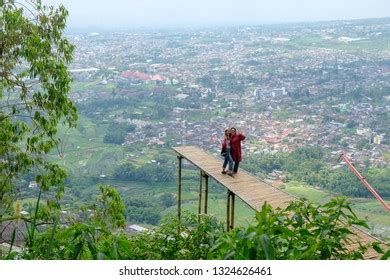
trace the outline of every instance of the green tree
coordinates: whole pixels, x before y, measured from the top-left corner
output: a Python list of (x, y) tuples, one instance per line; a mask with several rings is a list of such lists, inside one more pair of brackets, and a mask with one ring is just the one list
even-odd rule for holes
[(66, 172), (56, 164), (49, 162), (45, 155), (60, 144), (60, 139), (56, 136), (58, 124), (62, 122), (70, 127), (74, 127), (77, 119), (76, 108), (68, 96), (71, 80), (67, 70), (67, 64), (71, 62), (74, 47), (63, 35), (68, 12), (62, 5), (57, 8), (43, 5), (40, 0), (22, 1), (0, 0), (0, 74), (1, 78), (0, 87), (0, 218), (13, 215), (11, 207), (13, 199), (12, 194), (22, 174), (33, 171), (41, 192), (46, 191), (52, 186), (56, 187), (58, 197), (63, 189), (63, 182)]
[(171, 207), (177, 203), (177, 200), (175, 196), (171, 193), (165, 193), (160, 196), (161, 203), (165, 208)]
[(125, 139), (127, 134), (126, 131), (122, 130), (108, 130), (107, 134), (105, 135), (103, 140), (105, 144), (106, 143), (117, 144), (121, 144), (123, 143)]
[(122, 144), (124, 141), (128, 133), (134, 132), (136, 126), (134, 125), (124, 123), (122, 124), (114, 122), (113, 122), (108, 126), (106, 134), (104, 137), (103, 141), (106, 143), (118, 144)]
[(214, 87), (214, 82), (213, 78), (207, 75), (206, 75), (202, 77), (197, 79), (196, 81), (201, 84), (201, 85), (205, 87), (210, 88)]
[(102, 185), (100, 188), (101, 195), (97, 198), (97, 202), (94, 206), (96, 212), (94, 216), (102, 223), (111, 228), (117, 228), (125, 226), (125, 207), (119, 192), (115, 189), (109, 186)]
[(160, 221), (161, 217), (161, 211), (163, 210), (153, 198), (152, 199), (127, 197), (126, 200), (126, 214), (127, 220), (133, 223), (145, 223), (149, 224), (158, 225)]

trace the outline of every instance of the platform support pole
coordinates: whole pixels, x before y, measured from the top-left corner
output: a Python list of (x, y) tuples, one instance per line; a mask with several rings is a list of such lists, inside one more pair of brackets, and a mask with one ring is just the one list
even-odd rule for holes
[(204, 207), (204, 214), (207, 214), (208, 210), (208, 177), (210, 177), (206, 174), (204, 174), (205, 184), (205, 190)]
[(233, 229), (234, 227), (234, 218), (235, 198), (235, 194), (229, 190), (228, 189), (227, 196), (227, 231), (229, 231)]
[(234, 220), (235, 204), (235, 195), (232, 191), (231, 194), (231, 219), (230, 217), (231, 223), (231, 229), (235, 228), (234, 227)]
[(182, 186), (182, 156), (178, 156), (177, 159), (178, 157), (178, 202), (177, 200), (178, 206), (178, 218), (179, 226), (180, 228), (181, 218), (181, 204)]
[(204, 171), (200, 170), (199, 183), (199, 195), (198, 212), (198, 221), (200, 221), (200, 219), (202, 212), (202, 200), (203, 184), (203, 172)]
[(228, 189), (227, 194), (227, 211), (226, 216), (227, 220), (226, 221), (227, 231), (229, 231), (230, 227), (230, 192)]

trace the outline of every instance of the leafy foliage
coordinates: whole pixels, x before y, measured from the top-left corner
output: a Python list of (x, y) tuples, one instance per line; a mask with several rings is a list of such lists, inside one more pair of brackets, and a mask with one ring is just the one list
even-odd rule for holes
[(173, 194), (169, 193), (165, 193), (161, 195), (160, 199), (163, 206), (167, 208), (172, 206), (176, 204), (177, 203), (177, 199)]
[(123, 143), (128, 133), (132, 132), (136, 129), (134, 125), (130, 125), (113, 123), (108, 127), (107, 132), (103, 139), (105, 143), (119, 144)]
[(146, 223), (153, 225), (158, 225), (161, 219), (161, 211), (163, 210), (155, 201), (151, 201), (150, 199), (131, 198), (126, 200), (126, 212), (127, 220), (131, 222)]
[(293, 202), (284, 210), (279, 209), (273, 210), (269, 205), (264, 204), (261, 211), (256, 214), (256, 223), (246, 228), (237, 228), (221, 237), (211, 252), (212, 258), (235, 259), (362, 259), (366, 248), (362, 243), (357, 249), (350, 251), (345, 246), (352, 243), (351, 238), (354, 234), (349, 227), (353, 225), (368, 227), (364, 221), (358, 219), (351, 209), (345, 198), (339, 197), (324, 205), (318, 206), (302, 201)]
[(169, 216), (157, 231), (134, 235), (131, 239), (132, 246), (127, 259), (150, 259), (161, 260), (184, 259), (206, 259), (209, 251), (217, 239), (219, 234), (223, 231), (223, 227), (214, 220), (208, 217), (205, 217), (199, 221), (196, 215), (186, 214), (184, 223), (179, 226), (177, 219)]
[(156, 164), (145, 164), (140, 167), (136, 167), (133, 163), (127, 162), (122, 164), (115, 169), (114, 174), (115, 178), (125, 180), (132, 180), (144, 182), (149, 183), (155, 183), (159, 181), (163, 178), (165, 182), (169, 182), (173, 181), (175, 177), (174, 170), (171, 168), (167, 168), (167, 166)]
[[(256, 215), (256, 223), (247, 227), (241, 227), (228, 232), (224, 231), (224, 226), (208, 216), (202, 215), (199, 220), (197, 215), (185, 214), (181, 224), (173, 217), (168, 216), (159, 228), (141, 233), (128, 235), (119, 226), (123, 216), (113, 212), (109, 209), (123, 209), (123, 204), (120, 200), (112, 199), (118, 195), (111, 187), (103, 186), (101, 190), (101, 195), (97, 200), (103, 207), (94, 207), (86, 209), (89, 215), (82, 219), (78, 218), (64, 226), (52, 225), (37, 236), (34, 246), (26, 248), (22, 254), (10, 254), (7, 258), (48, 259), (127, 259), (144, 260), (155, 259), (160, 260), (183, 259), (234, 259), (239, 260), (262, 259), (361, 259), (370, 245), (381, 254), (383, 259), (389, 258), (389, 251), (381, 244), (360, 244), (354, 249), (347, 249), (347, 245), (352, 243), (353, 233), (350, 226), (355, 225), (367, 227), (365, 223), (357, 218), (351, 209), (347, 200), (341, 197), (335, 199), (324, 205), (316, 206), (304, 201), (291, 202), (286, 209), (272, 209), (268, 204), (264, 204), (261, 210)], [(105, 197), (110, 201), (101, 203)], [(116, 206), (112, 207), (113, 202)]]
[(57, 186), (58, 196), (62, 191), (65, 171), (56, 164), (46, 160), (45, 155), (60, 143), (60, 139), (56, 136), (57, 126), (61, 121), (69, 126), (75, 126), (77, 118), (76, 109), (72, 102), (67, 95), (70, 88), (71, 79), (67, 71), (66, 64), (71, 61), (74, 47), (62, 36), (68, 13), (62, 5), (57, 9), (42, 5), (40, 0), (27, 1), (26, 6), (20, 6), (16, 1), (1, 0), (2, 12), (0, 21), (1, 25), (0, 72), (1, 78), (0, 91), (0, 217), (10, 214), (10, 206), (12, 202), (12, 191), (20, 175), (33, 170), (36, 174), (35, 179), (42, 190), (46, 191), (52, 186)]
[(124, 227), (125, 223), (124, 209), (125, 208), (118, 191), (108, 186), (101, 185), (100, 188), (100, 195), (96, 198), (96, 202), (92, 206), (82, 208), (78, 216), (74, 219), (70, 219), (65, 222), (58, 220), (43, 228), (40, 228), (41, 233), (36, 236), (32, 242), (28, 242), (26, 247), (22, 254), (22, 258), (29, 259), (96, 259), (105, 258), (100, 249), (101, 243), (106, 243), (114, 236), (119, 239), (121, 237), (114, 232)]
[(102, 185), (100, 188), (101, 195), (98, 197), (97, 202), (94, 206), (95, 210), (95, 217), (98, 221), (103, 222), (107, 225), (112, 228), (124, 227), (125, 223), (125, 217), (124, 215), (125, 211), (125, 207), (118, 191), (111, 187)]

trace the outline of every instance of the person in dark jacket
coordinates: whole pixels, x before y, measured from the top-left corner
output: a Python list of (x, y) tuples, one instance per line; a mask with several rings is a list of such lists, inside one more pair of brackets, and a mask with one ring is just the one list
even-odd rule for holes
[(242, 154), (241, 141), (245, 140), (246, 136), (241, 133), (237, 133), (236, 128), (232, 127), (230, 130), (231, 135), (231, 139), (230, 141), (232, 158), (234, 163), (233, 174), (237, 173), (239, 165), (239, 164), (242, 160)]

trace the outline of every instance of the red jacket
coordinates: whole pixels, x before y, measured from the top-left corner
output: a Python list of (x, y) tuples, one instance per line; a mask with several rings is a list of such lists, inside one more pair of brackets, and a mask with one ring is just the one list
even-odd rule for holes
[(241, 141), (245, 139), (246, 138), (245, 135), (241, 134), (236, 134), (231, 140), (232, 157), (233, 161), (238, 162), (239, 162), (242, 160)]

